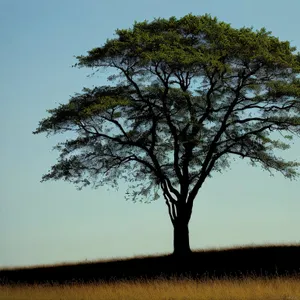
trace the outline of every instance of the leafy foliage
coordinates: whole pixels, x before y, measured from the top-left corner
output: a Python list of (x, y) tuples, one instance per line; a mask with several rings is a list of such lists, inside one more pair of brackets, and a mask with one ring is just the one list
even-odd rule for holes
[[(214, 171), (221, 171), (230, 165), (230, 157), (237, 156), (248, 159), (254, 164), (260, 164), (264, 169), (280, 171), (286, 178), (295, 178), (299, 163), (285, 160), (275, 155), (276, 149), (283, 150), (290, 148), (288, 141), (300, 132), (300, 81), (298, 76), (300, 68), (300, 57), (288, 41), (282, 42), (264, 29), (255, 31), (251, 28), (234, 29), (229, 25), (207, 15), (201, 16), (188, 15), (180, 19), (156, 19), (152, 22), (136, 22), (131, 29), (116, 31), (117, 37), (106, 42), (102, 47), (94, 48), (85, 56), (78, 56), (77, 67), (104, 68), (114, 68), (117, 72), (108, 78), (113, 84), (92, 89), (85, 89), (57, 108), (48, 111), (50, 116), (42, 120), (34, 133), (58, 134), (68, 131), (76, 132), (78, 137), (57, 145), (60, 155), (57, 163), (42, 180), (63, 179), (76, 183), (80, 187), (93, 183), (95, 187), (105, 184), (116, 186), (118, 179), (126, 179), (131, 185), (127, 194), (135, 200), (157, 199), (159, 186), (166, 200), (172, 222), (183, 215), (185, 219), (189, 220), (194, 199), (205, 180)], [(274, 139), (274, 131), (282, 134), (283, 140)]]

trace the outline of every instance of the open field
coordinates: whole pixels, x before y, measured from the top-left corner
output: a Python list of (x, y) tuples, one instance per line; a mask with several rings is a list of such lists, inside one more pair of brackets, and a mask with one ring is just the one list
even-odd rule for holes
[(58, 284), (67, 284), (74, 281), (83, 283), (98, 282), (109, 282), (119, 280), (150, 280), (162, 277), (166, 279), (184, 277), (200, 280), (223, 278), (238, 279), (245, 277), (265, 277), (300, 276), (300, 245), (270, 245), (268, 246), (252, 246), (227, 249), (194, 251), (190, 256), (182, 258), (171, 255), (148, 256), (131, 258), (89, 262), (84, 262), (69, 264), (4, 269), (0, 270), (0, 283), (39, 284), (50, 282)]
[(23, 300), (27, 299), (34, 300), (102, 300), (108, 299), (115, 300), (126, 299), (132, 300), (142, 299), (189, 300), (256, 300), (293, 300), (300, 299), (300, 278), (284, 278), (262, 279), (249, 278), (241, 280), (231, 280), (231, 279), (198, 281), (188, 280), (163, 280), (126, 282), (122, 282), (98, 284), (81, 284), (49, 286), (38, 285), (18, 286), (4, 286), (0, 287), (0, 300)]
[(300, 245), (269, 245), (267, 246), (248, 246), (228, 249), (195, 251), (190, 256), (181, 258), (170, 255), (149, 256), (130, 258), (45, 266), (0, 269), (0, 300), (38, 300), (44, 300), (125, 299), (170, 299), (236, 300), (254, 300), (258, 299), (271, 300), (300, 300)]

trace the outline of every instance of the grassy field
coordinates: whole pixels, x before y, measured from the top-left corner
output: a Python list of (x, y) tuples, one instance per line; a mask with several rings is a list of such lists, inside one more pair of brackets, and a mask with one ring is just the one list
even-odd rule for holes
[(192, 280), (164, 280), (125, 282), (127, 281), (113, 283), (93, 284), (79, 284), (50, 286), (40, 285), (27, 285), (4, 286), (0, 287), (0, 300), (73, 300), (98, 300), (113, 299), (118, 300), (122, 299), (127, 300), (142, 299), (189, 300), (256, 300), (293, 300), (300, 299), (300, 278), (284, 278), (262, 279), (249, 278), (241, 280), (233, 280), (231, 279), (198, 281)]
[(0, 300), (64, 300), (123, 299), (170, 299), (236, 300), (255, 300), (260, 299), (269, 300), (300, 300), (300, 245), (267, 245), (263, 246), (247, 246), (234, 248), (194, 251), (190, 256), (182, 258), (169, 254), (153, 256), (145, 256), (123, 259), (43, 266), (28, 266), (30, 267), (0, 269)]

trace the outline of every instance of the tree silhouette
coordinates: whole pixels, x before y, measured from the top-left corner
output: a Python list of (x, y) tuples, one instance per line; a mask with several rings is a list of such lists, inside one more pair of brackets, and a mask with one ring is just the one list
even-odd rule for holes
[[(119, 179), (124, 179), (130, 184), (126, 196), (134, 200), (149, 201), (164, 197), (174, 229), (174, 254), (183, 255), (190, 253), (188, 226), (195, 198), (206, 179), (213, 171), (221, 171), (230, 165), (230, 157), (237, 156), (248, 159), (254, 164), (259, 164), (268, 171), (276, 170), (288, 178), (296, 178), (299, 163), (285, 160), (273, 152), (289, 148), (289, 141), (300, 132), (300, 82), (299, 78), (300, 60), (295, 48), (273, 36), (263, 28), (254, 32), (252, 28), (234, 29), (229, 25), (207, 15), (201, 16), (188, 15), (182, 18), (156, 19), (151, 22), (136, 22), (131, 29), (116, 31), (117, 37), (109, 40), (101, 47), (92, 49), (86, 56), (78, 56), (76, 67), (88, 67), (96, 70), (103, 69), (115, 70), (109, 78), (111, 85), (83, 89), (82, 93), (76, 94), (66, 103), (47, 111), (51, 115), (42, 120), (34, 133), (54, 134), (72, 132), (77, 136), (54, 147), (61, 152), (58, 161), (47, 174), (43, 176), (42, 181), (61, 179), (75, 183), (79, 188), (91, 184), (96, 188), (105, 184), (116, 186)], [(280, 140), (273, 133), (281, 133)]]

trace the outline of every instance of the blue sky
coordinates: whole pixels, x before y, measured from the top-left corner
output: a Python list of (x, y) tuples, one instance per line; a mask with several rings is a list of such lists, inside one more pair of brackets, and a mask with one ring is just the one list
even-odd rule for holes
[[(93, 78), (86, 77), (91, 71), (87, 69), (76, 69), (71, 67), (76, 61), (74, 57), (103, 44), (107, 38), (112, 38), (116, 28), (130, 28), (134, 21), (152, 20), (156, 17), (181, 17), (189, 13), (200, 15), (207, 13), (229, 23), (234, 27), (252, 26), (256, 29), (265, 27), (282, 40), (288, 40), (300, 50), (299, 18), (300, 0), (273, 1), (209, 0), (161, 1), (126, 0), (95, 1), (61, 0), (0, 0), (0, 125), (1, 135), (0, 160), (0, 266), (18, 266), (119, 257), (127, 257), (144, 254), (166, 253), (172, 251), (172, 227), (163, 198), (152, 204), (135, 204), (124, 200), (126, 185), (121, 185), (118, 191), (107, 191), (106, 187), (95, 190), (87, 189), (78, 192), (73, 185), (63, 182), (40, 183), (41, 176), (56, 162), (57, 153), (50, 150), (62, 137), (47, 138), (43, 135), (33, 136), (32, 132), (37, 126), (39, 120), (46, 116), (46, 109), (55, 107), (86, 86), (105, 84), (106, 76), (103, 72)], [(193, 214), (190, 224), (190, 245), (194, 249), (250, 244), (283, 243), (298, 243), (300, 223), (299, 181), (289, 181), (277, 173), (273, 178), (259, 168), (253, 168), (243, 161), (236, 160), (229, 171), (215, 175), (206, 181), (195, 202)], [(299, 159), (300, 140), (295, 140), (293, 147), (284, 155), (288, 159)]]

